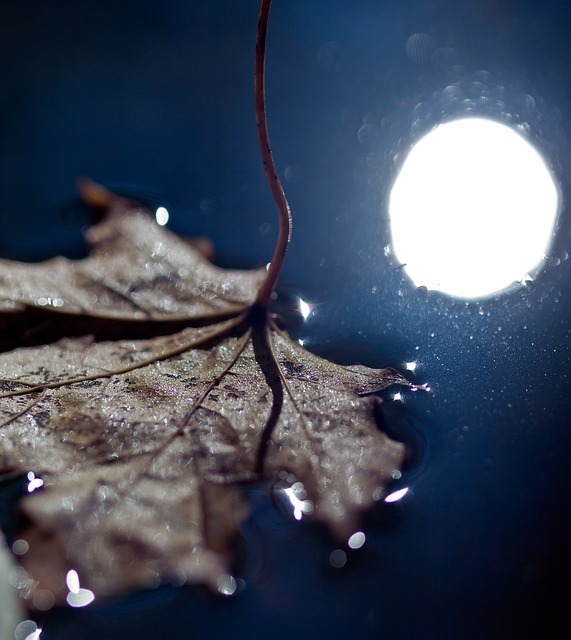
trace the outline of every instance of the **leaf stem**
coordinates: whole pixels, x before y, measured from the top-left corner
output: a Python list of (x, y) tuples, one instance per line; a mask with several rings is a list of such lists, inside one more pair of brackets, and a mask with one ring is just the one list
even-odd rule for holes
[(259, 289), (256, 300), (256, 305), (267, 308), (282, 269), (291, 235), (291, 214), (289, 205), (277, 173), (270, 147), (266, 114), (265, 85), (265, 58), (267, 26), (271, 4), (271, 0), (262, 0), (259, 17), (255, 54), (255, 73), (254, 92), (256, 119), (259, 147), (266, 176), (274, 199), (277, 206), (279, 219), (279, 234), (267, 275)]

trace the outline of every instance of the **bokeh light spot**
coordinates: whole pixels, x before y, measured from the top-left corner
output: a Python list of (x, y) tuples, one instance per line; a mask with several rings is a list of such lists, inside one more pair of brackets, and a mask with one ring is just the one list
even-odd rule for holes
[(159, 206), (155, 212), (155, 217), (156, 221), (160, 226), (164, 226), (168, 223), (170, 215), (167, 209), (163, 206)]
[(466, 299), (482, 298), (525, 285), (540, 269), (551, 246), (559, 208), (558, 187), (542, 156), (524, 137), (508, 126), (488, 119), (462, 118), (439, 126), (420, 139), (407, 156), (392, 188), (389, 204), (393, 253), (415, 285)]

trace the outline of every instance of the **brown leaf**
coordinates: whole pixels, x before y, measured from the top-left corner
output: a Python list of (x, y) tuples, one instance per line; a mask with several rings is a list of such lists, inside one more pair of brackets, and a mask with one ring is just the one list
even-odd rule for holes
[[(78, 596), (77, 573), (82, 587), (103, 596), (163, 583), (204, 583), (224, 593), (231, 592), (232, 540), (248, 512), (237, 485), (254, 480), (293, 484), (288, 493), (298, 516), (309, 515), (327, 524), (335, 536), (344, 541), (356, 530), (359, 514), (385, 495), (387, 484), (404, 459), (404, 447), (381, 432), (377, 426), (380, 400), (372, 394), (392, 384), (409, 384), (397, 371), (335, 365), (307, 352), (279, 328), (267, 308), (288, 248), (290, 222), (289, 208), (269, 152), (263, 86), (264, 36), (271, 0), (262, 0), (256, 54), (256, 109), (261, 152), (280, 217), (280, 234), (269, 270), (227, 271), (215, 267), (196, 249), (155, 223), (142, 209), (90, 182), (82, 182), (83, 197), (104, 215), (87, 233), (92, 250), (88, 259), (73, 262), (59, 257), (38, 266), (0, 261), (0, 326), (6, 334), (5, 347), (17, 338), (29, 343), (45, 335), (50, 343), (18, 348), (0, 355), (0, 474), (28, 474), (30, 492), (20, 503), (29, 523), (23, 535), (30, 547), (20, 560), (31, 576), (21, 584), (32, 608)], [(172, 322), (183, 330), (172, 331)]]
[(265, 269), (246, 271), (222, 270), (210, 263), (200, 251), (153, 221), (151, 217), (121, 198), (112, 198), (110, 214), (87, 232), (87, 240), (91, 248), (91, 257), (80, 261), (72, 261), (59, 257), (40, 264), (29, 264), (0, 260), (0, 309), (17, 313), (27, 308), (76, 315), (87, 315), (92, 318), (138, 321), (187, 321), (191, 318), (198, 323), (227, 317), (251, 304), (265, 275)]
[[(303, 508), (329, 525), (336, 535), (345, 540), (357, 527), (356, 516), (383, 495), (384, 488), (402, 461), (404, 448), (377, 429), (378, 398), (361, 396), (405, 380), (394, 371), (335, 365), (309, 353), (278, 329), (271, 318), (242, 303), (229, 319), (146, 340), (98, 342), (88, 337), (67, 339), (45, 346), (18, 349), (0, 356), (0, 472), (33, 473), (44, 480), (44, 487), (21, 501), (30, 522), (31, 550), (23, 562), (41, 586), (64, 598), (66, 570), (77, 569), (85, 585), (99, 594), (111, 594), (163, 581), (209, 583), (214, 589), (230, 570), (230, 542), (246, 512), (234, 484), (259, 478), (276, 481), (287, 472), (304, 485)], [(137, 209), (104, 221), (90, 230), (90, 238), (97, 238), (95, 255), (79, 263), (57, 260), (60, 277), (44, 295), (64, 301), (53, 313), (76, 312), (81, 282), (97, 263), (97, 287), (82, 292), (82, 310), (100, 308), (107, 313), (130, 314), (136, 322), (141, 299), (150, 317), (186, 311), (195, 323), (194, 310), (219, 309), (231, 298), (209, 293), (233, 290), (232, 305), (254, 294), (259, 272), (228, 272), (228, 288), (222, 273)], [(134, 300), (125, 283), (135, 255), (135, 277), (139, 283), (145, 277), (140, 248), (154, 271), (181, 269), (184, 255), (186, 277), (196, 283), (194, 270), (208, 274), (215, 286), (199, 288), (202, 293), (152, 309), (156, 294), (153, 276)], [(26, 291), (26, 305), (39, 297), (42, 267), (5, 263), (13, 291), (19, 291), (15, 273), (26, 268), (36, 276)], [(65, 553), (42, 553), (37, 532)], [(149, 257), (158, 243), (163, 262)], [(116, 274), (122, 274), (121, 285), (111, 285)], [(124, 295), (113, 297), (108, 290), (121, 290)], [(165, 295), (174, 290), (165, 280)], [(97, 301), (103, 286), (103, 304)]]

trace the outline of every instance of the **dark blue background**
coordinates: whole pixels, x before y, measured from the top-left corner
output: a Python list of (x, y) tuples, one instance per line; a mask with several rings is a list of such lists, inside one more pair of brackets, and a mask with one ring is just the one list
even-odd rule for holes
[[(564, 207), (548, 268), (528, 287), (490, 300), (469, 303), (415, 290), (382, 250), (389, 241), (385, 198), (403, 153), (418, 136), (442, 119), (471, 112), (530, 126), (530, 136), (545, 153), (561, 186), (564, 204), (569, 200), (571, 83), (571, 10), (567, 2), (519, 0), (309, 0), (294, 2), (275, 0), (269, 34), (267, 90), (270, 132), (276, 161), (294, 211), (294, 234), (281, 289), (318, 305), (306, 323), (294, 329), (310, 348), (335, 360), (379, 366), (418, 359), (417, 381), (430, 383), (431, 394), (408, 394), (403, 405), (387, 402), (388, 427), (412, 446), (413, 460), (399, 485), (412, 488), (402, 501), (366, 518), (367, 545), (350, 556), (346, 568), (336, 571), (327, 562), (334, 544), (319, 526), (294, 522), (274, 508), (264, 487), (251, 490), (253, 516), (245, 527), (239, 568), (246, 587), (233, 599), (215, 599), (199, 589), (164, 588), (123, 601), (46, 615), (42, 640), (75, 638), (224, 638), (433, 639), (568, 638), (571, 633), (567, 612), (570, 593), (569, 373), (571, 318), (570, 271), (571, 223)], [(277, 228), (275, 213), (258, 156), (252, 96), (253, 56), (258, 0), (82, 0), (2, 0), (0, 7), (0, 253), (14, 259), (39, 259), (55, 253), (81, 256), (80, 226), (69, 203), (76, 177), (85, 174), (103, 183), (146, 195), (169, 206), (173, 230), (212, 237), (221, 263), (234, 266), (255, 265), (269, 260)], [(406, 40), (414, 33), (430, 33), (433, 45), (431, 61), (417, 65), (406, 56)]]

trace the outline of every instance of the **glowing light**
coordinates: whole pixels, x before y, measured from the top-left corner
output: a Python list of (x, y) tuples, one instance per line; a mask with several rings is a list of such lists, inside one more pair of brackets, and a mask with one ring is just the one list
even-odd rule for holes
[(77, 593), (69, 592), (66, 598), (67, 603), (72, 607), (77, 608), (85, 607), (91, 603), (95, 600), (95, 596), (93, 592), (89, 590), (81, 587)]
[(232, 576), (228, 574), (220, 576), (217, 580), (217, 590), (223, 595), (229, 596), (233, 595), (236, 591), (238, 586), (236, 579)]
[(77, 594), (80, 589), (80, 583), (78, 573), (73, 569), (67, 572), (66, 579), (66, 584), (70, 592)]
[(64, 300), (60, 298), (53, 298), (41, 296), (36, 301), (36, 305), (43, 307), (51, 305), (56, 308), (62, 307), (64, 304)]
[(170, 216), (168, 210), (164, 207), (161, 206), (156, 209), (155, 213), (155, 217), (157, 224), (161, 226), (165, 226), (168, 222)]
[(95, 596), (93, 592), (80, 586), (80, 582), (78, 572), (72, 569), (66, 575), (66, 584), (69, 590), (66, 599), (67, 603), (71, 606), (77, 608), (83, 607), (88, 605), (95, 600)]
[(401, 392), (396, 392), (392, 397), (393, 400), (396, 401), (403, 401), (403, 396)]
[(385, 502), (392, 503), (400, 500), (408, 493), (409, 489), (410, 488), (406, 487), (404, 488), (396, 491), (392, 493), (385, 497)]
[(465, 298), (481, 298), (514, 288), (531, 279), (541, 267), (550, 248), (559, 208), (558, 188), (550, 171), (537, 151), (520, 135), (508, 126), (487, 119), (465, 118), (441, 125), (422, 138), (409, 153), (391, 191), (389, 206), (393, 252), (415, 285)]
[(348, 546), (352, 549), (358, 549), (362, 547), (366, 541), (366, 537), (364, 533), (359, 531), (351, 535), (348, 540)]
[(42, 629), (37, 627), (36, 623), (31, 620), (24, 620), (17, 625), (14, 631), (14, 638), (17, 640), (37, 640), (40, 636)]
[(412, 361), (410, 362), (406, 362), (405, 365), (406, 370), (407, 370), (413, 373), (416, 371), (417, 366), (417, 362), (416, 361)]
[(28, 472), (27, 477), (28, 481), (27, 490), (30, 493), (38, 489), (44, 485), (44, 482), (41, 478), (37, 478), (33, 472)]
[(300, 298), (299, 301), (299, 309), (300, 313), (304, 319), (305, 321), (310, 314), (312, 310), (312, 307), (306, 302)]
[(284, 492), (294, 509), (293, 513), (295, 520), (301, 520), (304, 514), (308, 514), (312, 513), (314, 508), (312, 502), (305, 499), (306, 493), (304, 486), (301, 482), (295, 482), (291, 487), (283, 489)]

